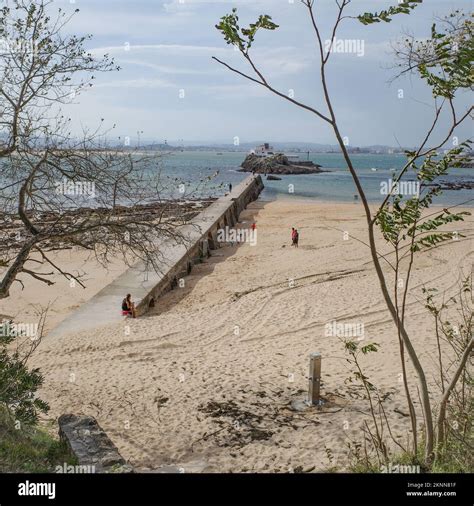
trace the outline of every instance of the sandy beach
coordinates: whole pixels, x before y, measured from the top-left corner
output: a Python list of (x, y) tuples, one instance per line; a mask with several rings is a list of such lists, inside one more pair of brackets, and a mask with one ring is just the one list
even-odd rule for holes
[[(28, 322), (32, 323), (38, 320), (39, 315), (47, 310), (47, 316), (44, 329), (46, 333), (57, 325), (71, 312), (90, 299), (105, 286), (111, 282), (128, 268), (126, 262), (120, 258), (112, 258), (106, 269), (98, 262), (90, 252), (76, 248), (52, 253), (51, 257), (65, 272), (77, 277), (82, 282), (84, 286), (73, 280), (69, 280), (57, 273), (53, 273), (53, 269), (48, 264), (40, 265), (32, 263), (28, 264), (32, 271), (39, 273), (52, 273), (44, 277), (55, 284), (48, 286), (42, 282), (34, 281), (29, 275), (20, 274), (18, 278), (21, 282), (14, 283), (11, 288), (9, 297), (0, 301), (0, 315), (4, 318), (11, 318), (17, 321)], [(40, 259), (39, 255), (33, 255), (32, 258)]]
[[(122, 453), (139, 471), (156, 470), (163, 466), (178, 466), (186, 472), (286, 472), (348, 467), (348, 441), (362, 441), (361, 425), (368, 416), (367, 403), (362, 398), (361, 388), (344, 380), (351, 375), (340, 338), (325, 335), (325, 325), (333, 321), (365, 325), (364, 341), (380, 343), (380, 351), (361, 362), (372, 382), (390, 394), (386, 407), (393, 434), (404, 444), (410, 429), (401, 379), (396, 332), (384, 304), (367, 247), (356, 239), (367, 241), (362, 205), (279, 200), (272, 202), (254, 202), (240, 216), (242, 228), (257, 223), (257, 245), (228, 246), (215, 251), (207, 261), (196, 266), (182, 288), (178, 288), (161, 298), (152, 312), (141, 318), (99, 328), (96, 332), (77, 333), (55, 338), (45, 337), (30, 363), (42, 369), (46, 380), (39, 394), (51, 404), (50, 419), (65, 413), (94, 415)], [(418, 257), (409, 298), (408, 326), (431, 382), (435, 381), (436, 347), (431, 319), (423, 306), (422, 279), (451, 295), (457, 290), (460, 268), (469, 273), (474, 255), (472, 241), (459, 239)], [(117, 263), (106, 276), (100, 267), (89, 262), (84, 267), (90, 279), (87, 290), (68, 288), (66, 280), (50, 289), (28, 279), (25, 292), (15, 290), (7, 301), (2, 301), (0, 313), (31, 318), (31, 303), (56, 299), (48, 329), (121, 272), (125, 266)], [(319, 411), (295, 412), (289, 409), (291, 401), (306, 397), (309, 355), (314, 351), (322, 353), (322, 394), (329, 402)], [(300, 231), (300, 248), (290, 247), (290, 230), (293, 225)], [(454, 231), (472, 230), (472, 217), (467, 217)], [(411, 383), (416, 409), (420, 410), (414, 379)]]

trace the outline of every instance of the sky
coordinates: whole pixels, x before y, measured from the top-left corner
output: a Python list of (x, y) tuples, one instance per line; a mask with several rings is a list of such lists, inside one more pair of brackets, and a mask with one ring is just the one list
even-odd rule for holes
[[(319, 53), (306, 8), (297, 0), (57, 0), (53, 6), (79, 10), (67, 27), (67, 32), (78, 35), (91, 34), (87, 47), (97, 58), (106, 53), (113, 57), (122, 70), (98, 75), (94, 87), (77, 97), (73, 105), (67, 106), (66, 113), (72, 116), (75, 129), (95, 127), (103, 117), (105, 129), (115, 125), (111, 137), (129, 137), (131, 141), (183, 143), (194, 141), (205, 143), (228, 143), (253, 141), (335, 143), (334, 133), (320, 119), (222, 67), (211, 56), (217, 57), (246, 72), (252, 72), (238, 52), (226, 44), (215, 25), (223, 15), (237, 7), (242, 27), (255, 21), (260, 14), (270, 14), (279, 27), (276, 31), (259, 31), (251, 54), (255, 62), (275, 88), (326, 113), (319, 76)], [(410, 15), (399, 15), (390, 23), (365, 26), (354, 19), (343, 20), (338, 39), (358, 41), (354, 52), (332, 53), (327, 69), (328, 83), (336, 115), (343, 134), (351, 146), (377, 145), (413, 146), (419, 143), (433, 118), (433, 102), (429, 88), (415, 76), (391, 82), (395, 72), (392, 45), (408, 32), (422, 39), (428, 37), (434, 19), (458, 8), (470, 11), (471, 0), (427, 0)], [(316, 4), (316, 16), (326, 41), (337, 13), (334, 0), (318, 0)], [(353, 0), (347, 12), (351, 15), (377, 11), (395, 4), (395, 0)], [(467, 125), (455, 133), (461, 138), (471, 135), (473, 126)], [(459, 97), (459, 110), (468, 105), (468, 94)]]

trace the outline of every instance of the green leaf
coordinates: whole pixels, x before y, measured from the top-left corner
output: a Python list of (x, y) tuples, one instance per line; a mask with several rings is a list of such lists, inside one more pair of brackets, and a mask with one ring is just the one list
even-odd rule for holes
[(239, 24), (239, 19), (237, 13), (237, 9), (233, 8), (231, 13), (226, 15), (221, 18), (219, 23), (215, 26), (223, 35), (226, 42), (235, 46), (246, 56), (255, 39), (256, 34), (259, 29), (274, 30), (279, 26), (273, 22), (271, 16), (267, 15), (260, 15), (257, 21), (251, 24), (246, 28), (240, 28)]
[(373, 352), (377, 352), (378, 350), (379, 344), (375, 343), (369, 343), (361, 348), (361, 350), (363, 354), (367, 354)]
[(365, 13), (356, 17), (362, 24), (367, 25), (382, 22), (391, 22), (393, 16), (400, 14), (409, 14), (411, 10), (417, 7), (417, 5), (422, 3), (423, 0), (414, 0), (410, 1), (405, 1), (400, 3), (396, 6), (389, 7), (387, 10), (383, 10), (377, 13)]
[(345, 344), (345, 349), (350, 352), (349, 353), (353, 354), (356, 352), (358, 348), (358, 344), (354, 341), (345, 341), (344, 346)]

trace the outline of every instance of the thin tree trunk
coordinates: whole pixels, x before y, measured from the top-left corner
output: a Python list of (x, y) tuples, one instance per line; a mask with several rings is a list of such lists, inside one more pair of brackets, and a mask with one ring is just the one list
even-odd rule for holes
[[(400, 352), (402, 363), (402, 368), (404, 376), (404, 384), (407, 401), (409, 409), (413, 435), (413, 454), (417, 456), (418, 450), (417, 427), (417, 419), (412, 398), (409, 390), (408, 381), (406, 374), (405, 354), (403, 341), (399, 332)], [(414, 261), (414, 254), (413, 247), (415, 240), (415, 230), (413, 230), (410, 247), (410, 259), (406, 274), (406, 279), (403, 294), (401, 312), (401, 318), (403, 325), (405, 321), (406, 304), (410, 279)], [(417, 226), (417, 220), (415, 220), (413, 227)]]
[[(413, 453), (416, 457), (418, 444), (417, 435), (416, 412), (415, 412), (408, 385), (408, 380), (406, 372), (405, 353), (404, 344), (400, 332), (400, 328), (397, 326), (401, 364), (404, 388), (408, 406), (413, 436)], [(397, 310), (397, 318), (400, 318), (398, 295), (399, 268), (400, 264), (398, 241), (395, 245), (396, 260), (395, 279), (395, 302)], [(401, 317), (403, 324), (404, 321), (406, 298), (408, 282), (407, 278), (404, 293), (402, 299), (402, 313)], [(413, 258), (413, 254), (412, 252), (409, 271), (411, 267)]]
[(399, 334), (399, 345), (402, 368), (403, 379), (404, 387), (411, 421), (413, 437), (413, 454), (416, 455), (417, 453), (418, 442), (417, 435), (417, 429), (416, 414), (410, 392), (409, 391), (407, 376), (406, 372), (405, 355), (404, 342)]
[(437, 342), (438, 356), (439, 365), (440, 371), (440, 376), (441, 390), (444, 395), (445, 390), (444, 381), (444, 371), (442, 361), (442, 354), (440, 340), (439, 329), (438, 314), (435, 314), (435, 330)]

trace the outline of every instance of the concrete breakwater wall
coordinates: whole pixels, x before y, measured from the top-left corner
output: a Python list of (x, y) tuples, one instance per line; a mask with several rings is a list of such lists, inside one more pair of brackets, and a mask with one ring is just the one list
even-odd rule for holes
[(219, 199), (200, 214), (193, 226), (194, 228), (187, 237), (186, 251), (181, 251), (181, 256), (168, 270), (163, 277), (151, 291), (141, 300), (137, 306), (138, 315), (145, 313), (161, 295), (178, 285), (178, 280), (189, 274), (194, 264), (201, 262), (210, 255), (211, 251), (220, 247), (217, 238), (218, 230), (227, 227), (233, 227), (238, 221), (240, 213), (246, 208), (249, 203), (257, 199), (264, 186), (261, 177), (258, 175), (247, 178), (228, 195)]
[(123, 321), (120, 309), (122, 300), (128, 292), (136, 303), (138, 315), (143, 315), (154, 305), (159, 297), (176, 286), (181, 278), (190, 273), (194, 264), (202, 261), (209, 256), (211, 251), (219, 247), (217, 239), (218, 230), (234, 226), (238, 221), (239, 216), (249, 203), (257, 199), (264, 186), (261, 177), (251, 175), (233, 188), (232, 192), (218, 199), (193, 219), (191, 224), (183, 226), (180, 230), (184, 240), (182, 244), (167, 242), (160, 246), (162, 261), (160, 272), (151, 271), (141, 262), (131, 267), (70, 315), (51, 331), (48, 335), (57, 337), (71, 333), (99, 327), (108, 324)]

